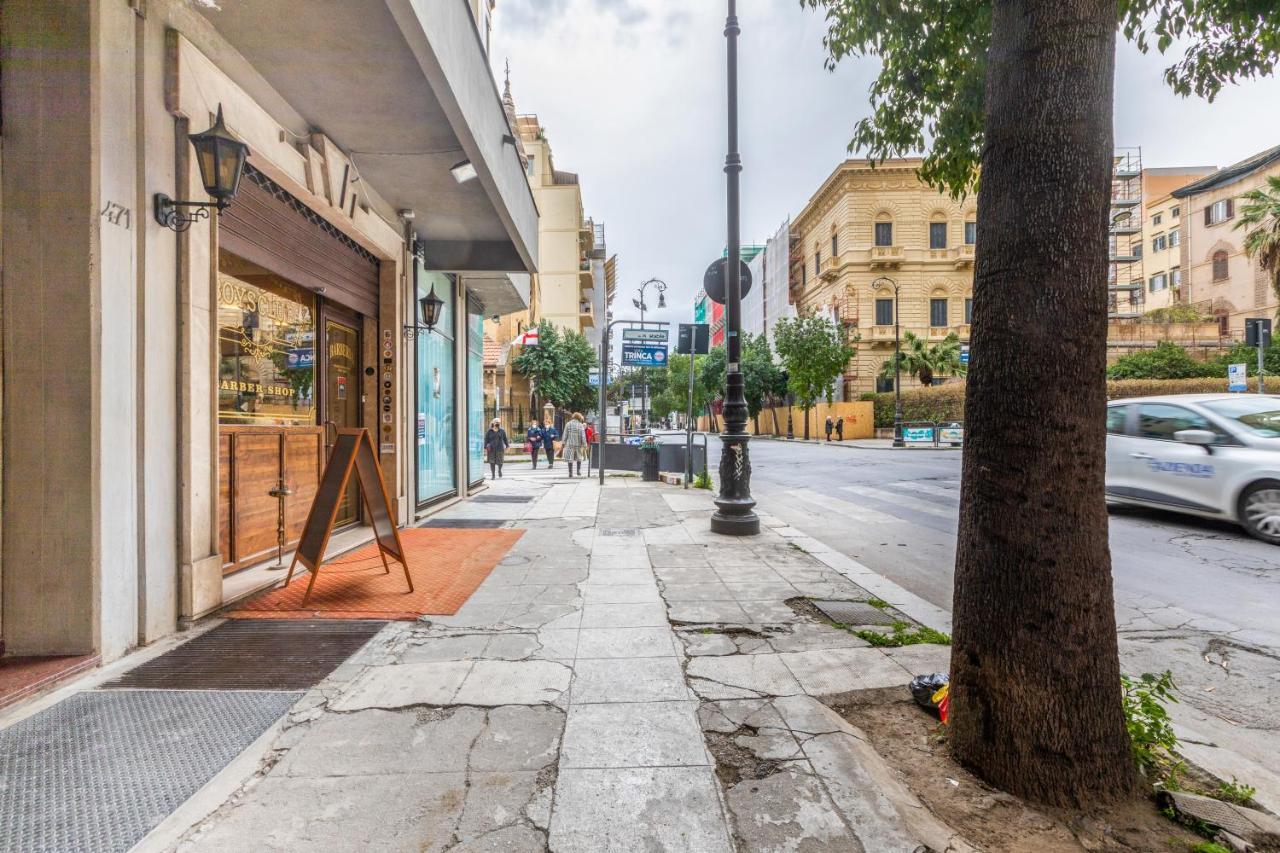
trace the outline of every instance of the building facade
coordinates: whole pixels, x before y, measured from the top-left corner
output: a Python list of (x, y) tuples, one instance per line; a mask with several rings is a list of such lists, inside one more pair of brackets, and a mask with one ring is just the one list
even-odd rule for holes
[(892, 381), (878, 378), (882, 365), (892, 357), (896, 318), (902, 333), (909, 331), (934, 344), (952, 333), (967, 345), (972, 308), (972, 270), (976, 237), (976, 198), (956, 201), (921, 182), (916, 173), (922, 162), (921, 158), (887, 160), (873, 169), (867, 160), (848, 159), (835, 170), (792, 223), (789, 282), (792, 302), (800, 313), (827, 316), (843, 326), (852, 341), (857, 336), (856, 351), (837, 389), (843, 399), (856, 399), (860, 393), (892, 389)]
[(1173, 190), (1171, 194), (1181, 208), (1181, 229), (1180, 261), (1185, 289), (1183, 299), (1202, 314), (1215, 318), (1224, 337), (1234, 340), (1243, 340), (1244, 320), (1249, 317), (1275, 317), (1278, 309), (1276, 294), (1269, 277), (1256, 260), (1248, 257), (1242, 248), (1246, 231), (1238, 229), (1240, 196), (1249, 190), (1265, 187), (1267, 177), (1280, 175), (1280, 145)]
[[(489, 3), (452, 0), (398, 14), (377, 0), (349, 0), (318, 15), (306, 0), (194, 4), (180, 0), (5, 0), (0, 6), (3, 124), (0, 208), (3, 291), (3, 549), (0, 555), (0, 633), (5, 655), (78, 655), (107, 661), (278, 580), (262, 564), (297, 541), (337, 428), (364, 427), (373, 436), (398, 522), (408, 523), (436, 502), (464, 494), (474, 480), (483, 420), (483, 317), (524, 309), (538, 254), (538, 214), (484, 53)], [(209, 201), (188, 135), (209, 128), (217, 114), (250, 153), (230, 206), (174, 223), (156, 197)], [(339, 507), (340, 537), (353, 544), (370, 535), (354, 492)], [(433, 291), (443, 304), (433, 329), (421, 328), (420, 300)], [(279, 50), (284, 19), (292, 49)]]

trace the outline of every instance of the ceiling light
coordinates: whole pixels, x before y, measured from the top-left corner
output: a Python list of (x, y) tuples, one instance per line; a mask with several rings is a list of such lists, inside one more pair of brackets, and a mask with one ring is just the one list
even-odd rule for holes
[(460, 184), (465, 183), (477, 177), (477, 170), (470, 160), (464, 160), (449, 168), (455, 180)]

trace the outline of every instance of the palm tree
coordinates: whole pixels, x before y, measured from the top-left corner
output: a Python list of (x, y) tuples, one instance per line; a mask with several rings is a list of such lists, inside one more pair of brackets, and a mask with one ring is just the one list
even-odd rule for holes
[(1257, 259), (1262, 269), (1271, 275), (1273, 290), (1280, 300), (1280, 176), (1267, 176), (1267, 187), (1250, 190), (1242, 195), (1241, 216), (1235, 227), (1240, 228), (1251, 227), (1244, 240), (1244, 250), (1249, 257)]
[(900, 361), (902, 370), (910, 375), (917, 377), (921, 385), (931, 386), (935, 375), (966, 376), (967, 368), (961, 361), (961, 347), (958, 336), (953, 333), (946, 336), (939, 344), (929, 347), (925, 340), (908, 331), (903, 334), (902, 345), (896, 361), (892, 357), (883, 364), (880, 373), (881, 378), (892, 378), (895, 373), (895, 365)]

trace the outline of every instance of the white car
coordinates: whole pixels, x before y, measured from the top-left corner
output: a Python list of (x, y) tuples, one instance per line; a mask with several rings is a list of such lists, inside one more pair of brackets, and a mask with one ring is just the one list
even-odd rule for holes
[(1280, 546), (1280, 396), (1251, 394), (1197, 394), (1118, 400), (1108, 403), (1107, 424), (1106, 495), (1108, 503), (1141, 505), (1238, 522), (1254, 537)]

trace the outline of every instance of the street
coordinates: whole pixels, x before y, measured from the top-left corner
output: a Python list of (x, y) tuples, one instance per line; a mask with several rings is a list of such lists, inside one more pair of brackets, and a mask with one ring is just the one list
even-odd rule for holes
[[(1146, 509), (1116, 508), (1112, 510), (1110, 533), (1122, 667), (1128, 675), (1173, 670), (1182, 703), (1173, 712), (1198, 760), (1227, 762), (1241, 781), (1280, 795), (1280, 760), (1274, 748), (1280, 724), (1268, 708), (1280, 679), (1280, 549), (1254, 540), (1234, 525)], [(940, 608), (950, 611), (961, 470), (960, 450), (887, 450), (761, 440), (752, 443), (753, 491), (761, 511), (772, 513)], [(714, 468), (718, 441), (710, 440)]]

